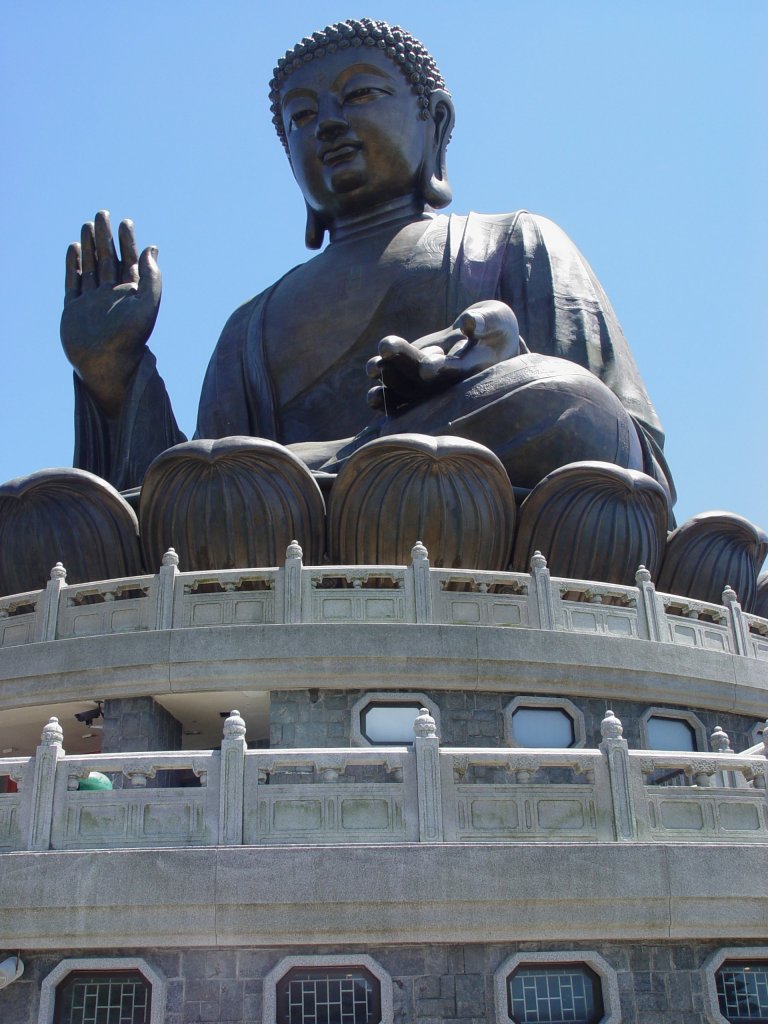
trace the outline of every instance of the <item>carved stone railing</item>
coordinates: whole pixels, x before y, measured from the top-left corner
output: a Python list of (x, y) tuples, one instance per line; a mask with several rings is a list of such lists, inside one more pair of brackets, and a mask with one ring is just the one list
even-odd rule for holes
[[(440, 748), (434, 720), (423, 708), (414, 724), (413, 746), (247, 751), (245, 723), (235, 710), (226, 718), (221, 750), (68, 756), (62, 748), (62, 732), (55, 717), (45, 726), (35, 757), (0, 759), (0, 779), (9, 778), (18, 792), (0, 792), (0, 852), (155, 847), (375, 844), (413, 842), (655, 842), (768, 843), (767, 746), (755, 754), (733, 754), (721, 729), (712, 734), (713, 753), (629, 751), (620, 721), (608, 710), (601, 726), (602, 740), (599, 749)], [(93, 771), (110, 777), (114, 788), (101, 790), (79, 788)], [(684, 786), (660, 785), (667, 775), (681, 775)]]
[(76, 637), (165, 629), (244, 624), (359, 623), (407, 623), (517, 627), (626, 638), (681, 645), (768, 661), (768, 620), (743, 612), (732, 589), (724, 590), (722, 606), (657, 592), (646, 568), (639, 567), (634, 587), (552, 577), (541, 553), (533, 555), (530, 574), (431, 568), (425, 547), (416, 544), (410, 566), (303, 566), (300, 545), (291, 543), (283, 567), (180, 572), (175, 551), (166, 552), (159, 574), (67, 586), (65, 569), (58, 563), (45, 590), (0, 598), (0, 647)]

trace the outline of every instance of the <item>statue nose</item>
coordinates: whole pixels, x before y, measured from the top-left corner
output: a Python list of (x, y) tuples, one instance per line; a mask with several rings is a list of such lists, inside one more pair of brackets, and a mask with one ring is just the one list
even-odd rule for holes
[(315, 134), (318, 139), (324, 141), (331, 140), (345, 133), (348, 129), (348, 124), (340, 111), (328, 111), (321, 112), (316, 125)]

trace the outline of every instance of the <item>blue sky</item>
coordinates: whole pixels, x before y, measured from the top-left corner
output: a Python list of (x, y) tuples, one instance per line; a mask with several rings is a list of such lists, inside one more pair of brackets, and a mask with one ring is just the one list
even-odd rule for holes
[(558, 221), (586, 255), (614, 304), (666, 431), (668, 456), (678, 487), (678, 519), (716, 507), (735, 511), (768, 528), (768, 491), (765, 453), (768, 355), (768, 200), (768, 132), (766, 128), (768, 5), (762, 0), (612, 2), (396, 2), (363, 9), (318, 1), (287, 4), (138, 0), (129, 5), (80, 0), (77, 4), (6, 0), (0, 11), (3, 161), (0, 331), (7, 363), (0, 381), (0, 481), (48, 466), (72, 464), (72, 375), (58, 342), (65, 248), (99, 207), (135, 221), (140, 246), (156, 242), (164, 278), (163, 303), (152, 343), (181, 427), (192, 433), (203, 374), (219, 332), (231, 311), (308, 255), (303, 246), (303, 204), (269, 120), (266, 91), (275, 59), (305, 33), (341, 18), (366, 14), (404, 24), (434, 52), (457, 106), (457, 125), (448, 156), (456, 212), (529, 209)]

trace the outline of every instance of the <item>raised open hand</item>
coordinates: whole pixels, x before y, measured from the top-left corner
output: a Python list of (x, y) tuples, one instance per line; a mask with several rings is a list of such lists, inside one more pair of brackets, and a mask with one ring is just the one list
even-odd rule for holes
[(64, 309), (61, 320), (61, 340), (66, 356), (107, 416), (115, 416), (122, 406), (128, 384), (143, 354), (158, 314), (162, 286), (161, 275), (156, 261), (157, 249), (149, 246), (138, 256), (132, 221), (124, 220), (119, 227), (120, 260), (116, 254), (108, 211), (99, 211), (94, 221), (83, 225), (80, 243), (72, 243), (67, 250)]
[(379, 381), (368, 391), (368, 404), (374, 408), (392, 411), (400, 406), (415, 403), (500, 362), (520, 353), (520, 341), (517, 320), (511, 308), (499, 300), (484, 300), (466, 308), (450, 328), (418, 339), (412, 343), (395, 336), (387, 336), (379, 342), (379, 354), (368, 361), (366, 369), (369, 377)]

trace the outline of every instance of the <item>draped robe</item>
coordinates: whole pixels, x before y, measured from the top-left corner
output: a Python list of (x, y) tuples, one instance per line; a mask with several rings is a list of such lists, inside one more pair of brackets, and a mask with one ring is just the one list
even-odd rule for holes
[[(435, 216), (378, 302), (345, 345), (343, 356), (324, 367), (306, 391), (281, 407), (269, 358), (270, 304), (290, 274), (239, 308), (227, 322), (211, 359), (202, 389), (196, 436), (212, 438), (239, 435), (263, 437), (285, 443), (326, 441), (360, 431), (364, 437), (393, 431), (365, 407), (365, 361), (376, 352), (377, 339), (396, 332), (411, 340), (448, 327), (467, 306), (484, 299), (504, 300), (516, 314), (527, 351), (566, 359), (589, 370), (611, 390), (634, 422), (642, 452), (643, 469), (671, 489), (671, 478), (662, 454), (664, 434), (613, 309), (589, 265), (567, 236), (550, 220), (522, 211), (508, 215)], [(107, 420), (76, 375), (76, 466), (93, 471), (123, 489), (139, 484), (150, 461), (160, 452), (183, 440), (152, 353), (147, 350), (132, 380), (121, 414), (115, 421)], [(329, 400), (337, 406), (337, 418), (328, 419)], [(409, 323), (397, 322), (405, 306), (409, 308)], [(431, 398), (420, 404), (428, 421)], [(340, 433), (326, 425), (340, 417)], [(326, 428), (327, 436), (317, 436), (317, 423)]]

